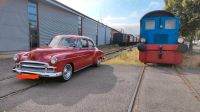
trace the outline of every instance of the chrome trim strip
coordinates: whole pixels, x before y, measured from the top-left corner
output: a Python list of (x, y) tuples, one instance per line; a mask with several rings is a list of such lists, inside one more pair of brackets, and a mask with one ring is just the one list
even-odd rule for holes
[(58, 77), (62, 75), (62, 72), (49, 73), (43, 72), (45, 73), (39, 72), (25, 71), (23, 71), (15, 68), (11, 70), (15, 71), (13, 72), (22, 73), (35, 74), (42, 76), (40, 77)]
[(49, 65), (49, 64), (44, 62), (34, 61), (21, 61), (20, 64), (24, 62), (25, 63), (29, 63), (38, 64), (42, 64), (50, 66)]
[(71, 60), (78, 58), (84, 57), (88, 57), (90, 55), (80, 55), (70, 58), (68, 58), (60, 60), (57, 61), (59, 62), (68, 60), (72, 59)]
[(93, 65), (94, 64), (91, 64), (86, 66), (82, 68), (81, 68), (78, 70), (77, 70), (73, 72), (77, 72), (86, 68)]
[(57, 67), (49, 66), (48, 67), (42, 66), (38, 66), (30, 65), (22, 64), (21, 67), (36, 68), (44, 68), (42, 69), (48, 68), (53, 69)]
[(24, 65), (21, 65), (21, 67), (25, 67), (32, 68), (41, 68), (45, 69), (47, 67), (42, 66), (44, 67), (40, 66), (38, 66), (26, 65), (22, 64)]

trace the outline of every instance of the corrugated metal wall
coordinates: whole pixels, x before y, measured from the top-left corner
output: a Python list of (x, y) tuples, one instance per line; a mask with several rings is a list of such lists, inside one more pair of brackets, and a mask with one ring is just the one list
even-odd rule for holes
[(97, 23), (94, 21), (88, 18), (83, 18), (82, 21), (82, 25), (83, 35), (86, 36), (87, 36), (93, 39), (93, 40), (96, 44), (96, 40), (97, 32), (96, 33), (97, 26), (96, 28)]
[(40, 1), (38, 5), (39, 7), (39, 20), (40, 38), (40, 45), (44, 45), (44, 44), (49, 42), (51, 39), (51, 37), (62, 34), (70, 34), (77, 35), (78, 33), (78, 16), (60, 8), (55, 7), (50, 5), (46, 3), (44, 3)]
[(28, 50), (29, 48), (30, 43), (29, 42), (29, 29), (27, 11), (27, 7), (28, 1), (26, 0), (0, 0), (0, 51), (9, 51), (24, 50)]
[(110, 44), (110, 42), (112, 37), (112, 33), (111, 30), (112, 32), (111, 28), (107, 27), (106, 30), (106, 44)]
[(105, 43), (105, 35), (106, 37), (105, 32), (105, 26), (103, 24), (99, 23), (98, 26), (98, 45), (104, 45)]

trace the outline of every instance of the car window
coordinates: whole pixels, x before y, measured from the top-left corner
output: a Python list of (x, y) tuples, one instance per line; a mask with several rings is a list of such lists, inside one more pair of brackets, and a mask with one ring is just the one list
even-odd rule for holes
[(177, 22), (173, 19), (169, 20), (165, 20), (165, 29), (175, 29), (176, 23)]
[(69, 38), (63, 38), (61, 42), (62, 44), (62, 46), (68, 47), (72, 47), (75, 43), (75, 39)]
[(154, 30), (155, 28), (155, 20), (146, 20), (145, 23), (145, 29), (148, 30)]
[(82, 45), (80, 40), (79, 39), (76, 43), (76, 47), (78, 48), (82, 48)]
[(83, 48), (88, 48), (88, 41), (85, 39), (81, 39), (82, 47)]
[(94, 46), (94, 45), (92, 41), (90, 40), (88, 40), (89, 48), (95, 47)]

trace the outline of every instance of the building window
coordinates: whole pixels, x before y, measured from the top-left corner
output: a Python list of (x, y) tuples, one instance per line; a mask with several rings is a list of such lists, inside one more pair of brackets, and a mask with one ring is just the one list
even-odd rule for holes
[(37, 4), (37, 0), (28, 0), (28, 19), (29, 25), (30, 41), (30, 47), (31, 49), (35, 48), (39, 46), (39, 40), (38, 25), (38, 17)]

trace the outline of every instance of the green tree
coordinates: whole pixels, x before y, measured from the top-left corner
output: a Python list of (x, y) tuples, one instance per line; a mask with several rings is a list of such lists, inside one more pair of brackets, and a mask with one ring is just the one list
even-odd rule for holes
[(193, 45), (192, 43), (194, 39), (196, 33), (200, 28), (200, 0), (165, 0), (165, 10), (166, 10), (176, 15), (180, 18), (180, 32), (181, 36), (185, 36), (190, 41), (190, 45), (189, 46), (190, 51), (192, 51), (193, 47)]
[(196, 33), (196, 40), (200, 40), (200, 31), (199, 29)]

